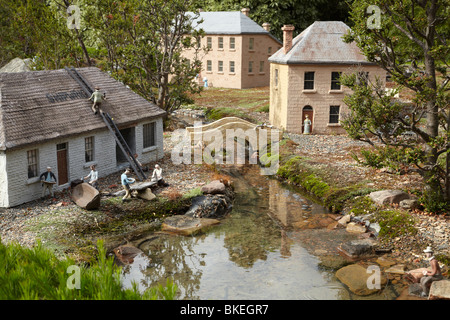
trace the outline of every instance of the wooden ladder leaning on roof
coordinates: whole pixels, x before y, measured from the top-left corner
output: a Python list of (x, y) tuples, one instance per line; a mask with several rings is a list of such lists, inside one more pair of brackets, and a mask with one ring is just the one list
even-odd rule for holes
[[(124, 155), (130, 164), (135, 173), (140, 181), (146, 180), (146, 176), (142, 168), (132, 153), (132, 152), (110, 115), (107, 113), (100, 112), (102, 118), (109, 130), (113, 135), (116, 141)], [(73, 79), (79, 84), (86, 94), (90, 97), (94, 91), (91, 87), (79, 73), (73, 68), (69, 69), (70, 68), (65, 67), (66, 70)]]

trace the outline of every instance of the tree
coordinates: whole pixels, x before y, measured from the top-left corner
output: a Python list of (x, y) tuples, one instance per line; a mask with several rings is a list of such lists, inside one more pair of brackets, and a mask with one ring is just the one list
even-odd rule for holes
[[(143, 1), (133, 0), (125, 2), (106, 0), (86, 0), (88, 12), (85, 17), (86, 21), (93, 27), (93, 31), (99, 39), (98, 46), (106, 48), (107, 56), (105, 66), (115, 78), (123, 82), (147, 99), (156, 103), (159, 107), (168, 112), (179, 108), (182, 103), (190, 102), (187, 93), (198, 93), (202, 89), (193, 81), (201, 69), (200, 55), (203, 50), (199, 44), (201, 32), (194, 30), (193, 21), (197, 15), (187, 14), (193, 10), (193, 1), (174, 0), (169, 2), (161, 0), (147, 0)], [(183, 57), (184, 50), (194, 50), (195, 57), (191, 62)]]
[(243, 8), (249, 8), (250, 12), (249, 16), (260, 25), (267, 22), (271, 24), (271, 33), (279, 39), (283, 39), (283, 34), (281, 28), (286, 24), (290, 24), (294, 25), (296, 29), (295, 33), (300, 33), (316, 20), (319, 20), (323, 11), (334, 11), (327, 7), (327, 3), (331, 1), (336, 2), (331, 0), (318, 0), (314, 1), (296, 0), (226, 0), (222, 1), (212, 0), (199, 1), (199, 6), (206, 11), (231, 11), (229, 10), (239, 11)]
[[(351, 19), (354, 25), (349, 34), (345, 36), (345, 41), (350, 42), (354, 41), (362, 51), (369, 61), (378, 63), (391, 76), (393, 81), (399, 85), (399, 89), (407, 89), (413, 93), (413, 105), (408, 111), (399, 103), (392, 100), (393, 94), (386, 93), (379, 82), (367, 84), (354, 74), (343, 77), (341, 83), (353, 89), (353, 94), (344, 99), (351, 111), (342, 125), (352, 137), (374, 144), (375, 137), (380, 140), (385, 146), (403, 154), (422, 176), (424, 181), (423, 200), (427, 208), (432, 211), (438, 210), (447, 204), (450, 199), (450, 118), (448, 84), (450, 79), (447, 72), (450, 52), (447, 40), (450, 33), (448, 22), (450, 0), (355, 0), (351, 8)], [(404, 132), (412, 132), (419, 137), (417, 141), (410, 141), (404, 138)], [(379, 15), (368, 6), (375, 5), (381, 10)]]

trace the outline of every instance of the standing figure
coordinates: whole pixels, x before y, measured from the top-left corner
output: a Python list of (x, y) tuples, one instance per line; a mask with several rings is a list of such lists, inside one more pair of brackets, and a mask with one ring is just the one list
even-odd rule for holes
[(98, 172), (95, 165), (92, 165), (90, 166), (91, 170), (88, 176), (84, 177), (83, 180), (90, 178), (89, 182), (88, 183), (96, 189), (98, 190)]
[(96, 87), (94, 92), (93, 92), (91, 96), (88, 100), (93, 100), (92, 110), (96, 116), (97, 112), (98, 114), (98, 111), (102, 112), (100, 108), (101, 104), (103, 100), (106, 100), (106, 97), (98, 90), (101, 88), (97, 87)]
[(51, 167), (47, 167), (47, 171), (43, 173), (40, 175), (40, 179), (42, 182), (43, 189), (42, 192), (42, 198), (46, 197), (45, 196), (46, 190), (50, 191), (49, 192), (49, 195), (53, 197), (53, 184), (55, 184), (57, 179), (56, 178), (56, 177), (52, 171)]
[(311, 132), (311, 120), (310, 120), (308, 115), (305, 116), (304, 125), (304, 130), (303, 134), (310, 134)]
[(123, 174), (121, 176), (121, 181), (124, 191), (125, 189), (125, 194), (123, 198), (122, 197), (122, 201), (124, 201), (127, 199), (131, 198), (131, 191), (130, 184), (132, 184), (136, 181), (133, 179), (128, 178), (128, 176), (131, 172), (131, 170), (127, 168)]

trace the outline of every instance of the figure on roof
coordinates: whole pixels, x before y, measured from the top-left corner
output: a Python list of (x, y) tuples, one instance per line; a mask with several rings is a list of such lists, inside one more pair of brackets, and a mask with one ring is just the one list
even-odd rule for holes
[(107, 99), (106, 98), (104, 94), (102, 94), (99, 90), (101, 89), (98, 87), (96, 87), (94, 92), (93, 92), (91, 96), (88, 100), (92, 100), (93, 101), (92, 110), (96, 116), (99, 110), (102, 113), (101, 109), (100, 109), (102, 101)]
[(52, 167), (47, 167), (47, 171), (41, 174), (40, 176), (40, 180), (42, 183), (43, 188), (42, 193), (42, 198), (44, 198), (46, 193), (46, 189), (47, 191), (48, 189), (49, 195), (53, 197), (53, 186), (56, 182), (56, 177), (52, 171)]

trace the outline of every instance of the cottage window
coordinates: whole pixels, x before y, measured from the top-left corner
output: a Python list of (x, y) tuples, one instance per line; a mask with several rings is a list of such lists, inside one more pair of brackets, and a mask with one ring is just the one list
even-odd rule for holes
[(339, 90), (341, 89), (340, 80), (341, 72), (332, 72), (331, 75), (331, 90)]
[(38, 149), (35, 149), (27, 151), (27, 155), (28, 173), (28, 178), (33, 178), (38, 176), (39, 175), (38, 170)]
[(248, 72), (249, 73), (253, 73), (253, 61), (249, 61)]
[(271, 54), (272, 52), (272, 47), (268, 47), (268, 54)]
[(235, 39), (236, 38), (232, 37), (230, 39), (230, 49), (234, 50), (235, 48)]
[(310, 90), (314, 89), (314, 72), (305, 72), (304, 77), (304, 89), (306, 90)]
[(156, 127), (155, 122), (151, 122), (153, 123), (148, 123), (143, 125), (143, 149), (147, 148), (152, 147), (156, 145), (156, 138), (155, 140), (156, 134)]
[(208, 72), (212, 72), (212, 60), (207, 60), (207, 70)]
[(339, 123), (339, 116), (340, 106), (330, 106), (329, 123)]
[(223, 72), (223, 61), (218, 61), (218, 72)]
[(229, 68), (230, 73), (235, 73), (235, 63), (234, 61), (230, 61)]
[(219, 37), (218, 40), (218, 47), (219, 49), (223, 49), (223, 37)]
[(88, 138), (84, 138), (84, 160), (85, 162), (89, 162), (94, 161), (94, 137), (86, 137)]
[(210, 49), (212, 48), (212, 37), (207, 37), (207, 48)]
[(279, 70), (277, 69), (273, 70), (275, 71), (274, 81), (275, 83), (275, 87), (278, 87), (279, 77)]
[(254, 50), (254, 38), (249, 38), (249, 50)]

